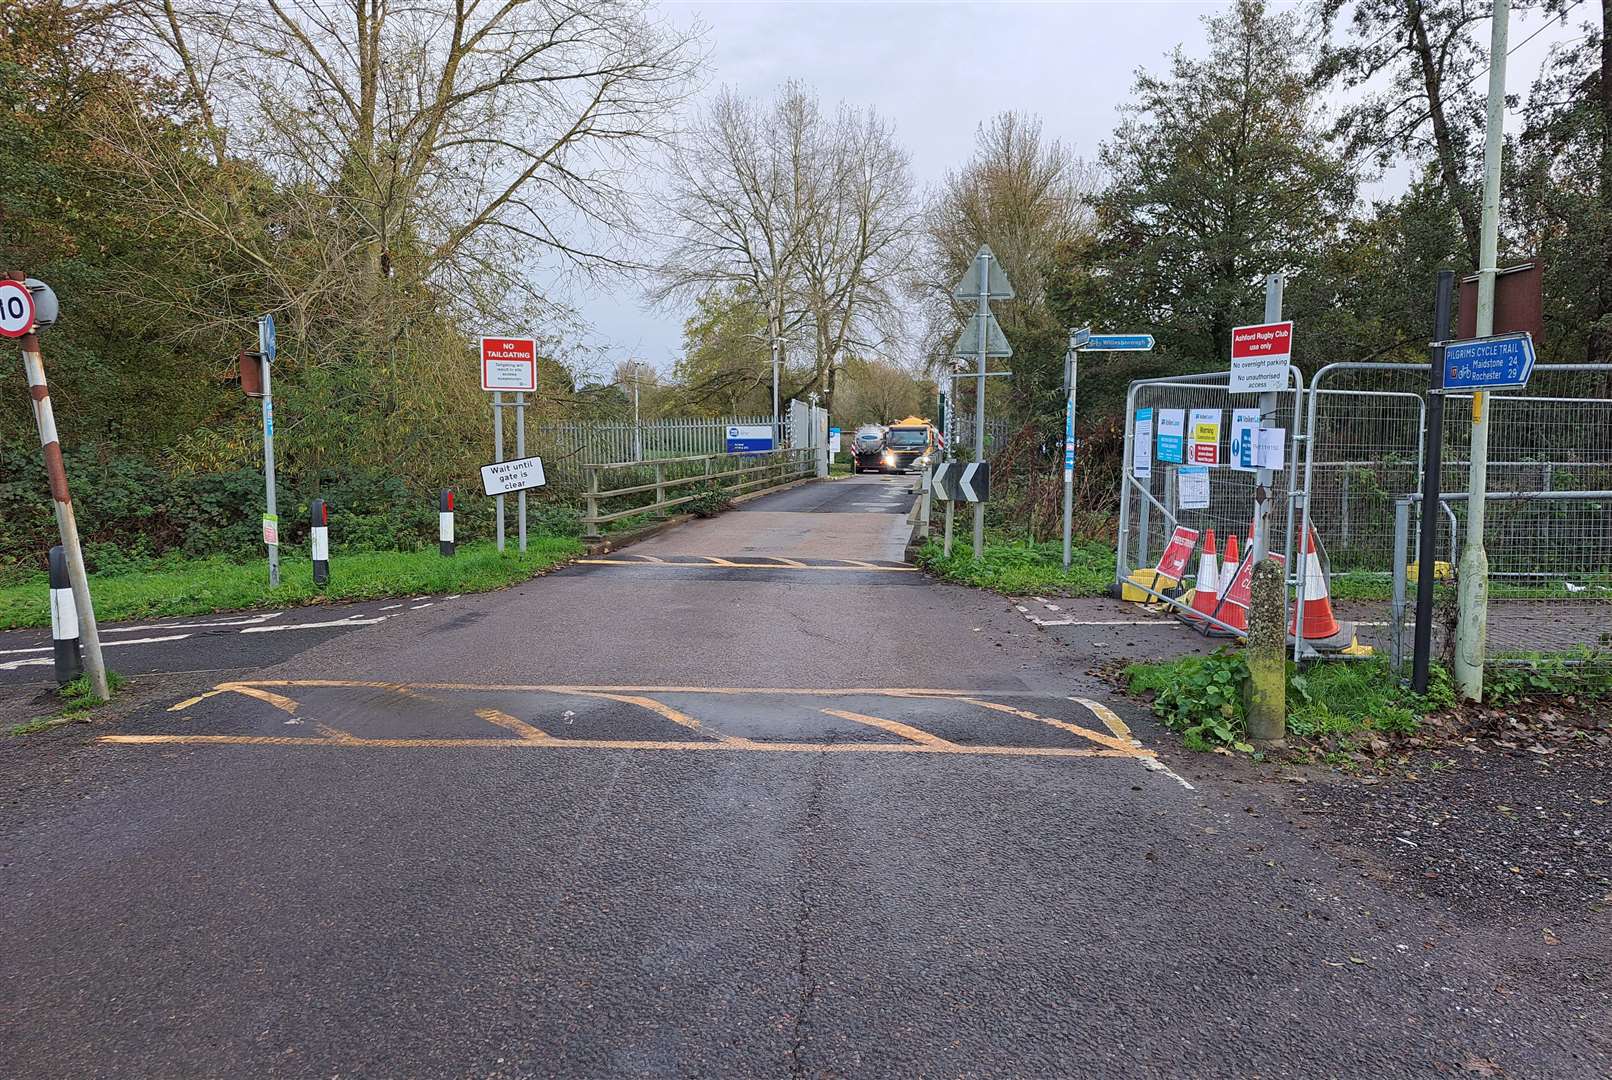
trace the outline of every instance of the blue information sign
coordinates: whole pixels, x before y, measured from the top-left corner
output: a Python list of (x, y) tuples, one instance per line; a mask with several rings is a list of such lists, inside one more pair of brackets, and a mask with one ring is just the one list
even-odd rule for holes
[(754, 453), (774, 450), (774, 433), (771, 424), (760, 425), (736, 425), (727, 427), (725, 448), (727, 453)]
[(1522, 332), (1454, 342), (1444, 345), (1442, 372), (1442, 388), (1447, 391), (1458, 390), (1482, 390), (1526, 387), (1535, 363), (1535, 350), (1529, 333)]
[(1104, 335), (1092, 334), (1083, 347), (1085, 351), (1151, 351), (1154, 346), (1154, 337), (1148, 334), (1108, 334)]

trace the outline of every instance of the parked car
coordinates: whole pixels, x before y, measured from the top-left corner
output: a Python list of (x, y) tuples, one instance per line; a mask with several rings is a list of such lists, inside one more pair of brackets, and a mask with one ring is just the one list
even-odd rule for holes
[(862, 425), (854, 435), (851, 445), (853, 473), (860, 473), (865, 470), (878, 472), (882, 470), (885, 451), (885, 429), (878, 425)]
[(909, 469), (923, 468), (938, 457), (938, 432), (926, 418), (909, 417), (886, 428), (883, 464), (885, 471), (903, 472)]

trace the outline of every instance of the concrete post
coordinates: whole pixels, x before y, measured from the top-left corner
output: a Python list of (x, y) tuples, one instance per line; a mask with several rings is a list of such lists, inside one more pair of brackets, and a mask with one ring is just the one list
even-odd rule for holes
[(1256, 565), (1252, 573), (1251, 594), (1245, 655), (1250, 677), (1243, 691), (1250, 740), (1258, 747), (1281, 747), (1285, 740), (1285, 696), (1287, 668), (1284, 621), (1286, 594), (1285, 572), (1275, 560), (1267, 559)]
[[(1473, 393), (1467, 538), (1458, 576), (1459, 615), (1453, 677), (1461, 697), (1473, 701), (1481, 700), (1487, 629), (1488, 559), (1483, 541), (1490, 412), (1487, 392)], [(1493, 331), (1496, 265), (1498, 258), (1498, 230), (1510, 0), (1496, 0), (1493, 8), (1482, 209), (1475, 336), (1488, 337)]]

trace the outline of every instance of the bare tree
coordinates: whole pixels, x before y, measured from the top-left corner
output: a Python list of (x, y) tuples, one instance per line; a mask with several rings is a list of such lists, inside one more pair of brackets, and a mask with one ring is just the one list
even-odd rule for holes
[(807, 344), (813, 353), (812, 377), (800, 390), (816, 386), (827, 403), (832, 400), (834, 361), (846, 351), (878, 348), (897, 313), (897, 300), (885, 283), (909, 251), (915, 223), (907, 158), (890, 129), (871, 112), (861, 116), (843, 106), (826, 118), (814, 97), (799, 83), (788, 83), (766, 107), (723, 91), (704, 112), (675, 162), (671, 210), (677, 220), (677, 235), (662, 266), (655, 297), (687, 299), (717, 288), (740, 289), (764, 303), (769, 337), (781, 344)]
[[(650, 15), (640, 0), (528, 0), (411, 4), (387, 0), (251, 0), (221, 7), (202, 0), (143, 0), (145, 39), (161, 60), (180, 72), (214, 167), (239, 179), (216, 203), (196, 198), (179, 162), (152, 161), (153, 190), (181, 212), (208, 222), (245, 260), (272, 277), (285, 239), (322, 244), (329, 274), (352, 286), (354, 303), (372, 304), (386, 280), (437, 285), (464, 306), (486, 306), (512, 291), (525, 291), (529, 273), (541, 260), (591, 270), (625, 263), (617, 241), (637, 220), (632, 173), (660, 141), (697, 62), (689, 35)], [(267, 221), (251, 213), (251, 174), (233, 163), (244, 158), (302, 199), (291, 220)]]
[(1057, 140), (1045, 140), (1039, 119), (1006, 111), (979, 128), (974, 157), (960, 170), (950, 173), (929, 200), (924, 223), (924, 257), (913, 285), (926, 317), (926, 355), (943, 356), (949, 351), (960, 324), (959, 310), (950, 294), (982, 243), (988, 243), (1016, 289), (1016, 300), (996, 307), (1009, 328), (1029, 312), (1041, 309), (1045, 300), (1044, 275), (1056, 252), (1093, 229), (1088, 199), (1097, 186), (1097, 172)]

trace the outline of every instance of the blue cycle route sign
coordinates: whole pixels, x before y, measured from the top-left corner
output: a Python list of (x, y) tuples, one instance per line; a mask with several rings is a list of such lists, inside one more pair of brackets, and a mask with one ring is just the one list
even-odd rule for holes
[(1475, 391), (1526, 387), (1537, 357), (1530, 333), (1521, 332), (1446, 343), (1443, 350), (1442, 389), (1446, 391)]
[(1155, 345), (1153, 335), (1145, 334), (1091, 334), (1083, 349), (1088, 352), (1109, 351), (1151, 351)]

